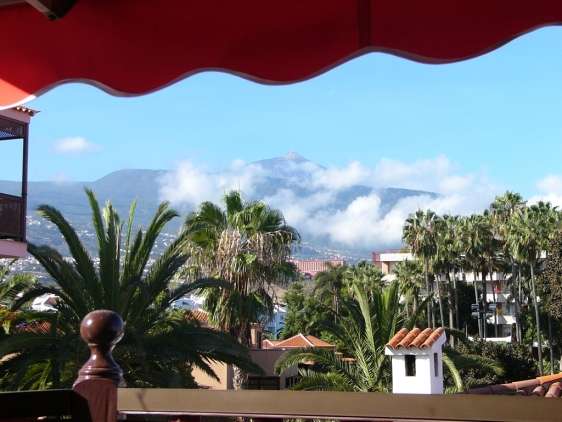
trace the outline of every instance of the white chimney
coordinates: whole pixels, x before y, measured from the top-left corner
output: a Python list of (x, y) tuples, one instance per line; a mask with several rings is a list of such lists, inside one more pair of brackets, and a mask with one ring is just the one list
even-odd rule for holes
[(410, 330), (403, 328), (386, 344), (385, 354), (392, 357), (392, 371), (393, 393), (420, 394), (443, 394), (443, 372), (442, 349), (446, 339), (444, 328), (422, 330), (418, 328)]

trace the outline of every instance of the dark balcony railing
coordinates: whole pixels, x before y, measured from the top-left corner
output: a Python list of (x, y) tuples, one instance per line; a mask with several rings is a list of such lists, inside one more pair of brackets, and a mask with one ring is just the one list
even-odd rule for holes
[[(10, 239), (25, 242), (26, 236), (26, 214), (28, 171), (28, 147), (29, 123), (22, 121), (13, 119), (2, 115), (0, 118), (0, 141), (22, 140), (22, 162), (21, 185), (21, 196), (10, 195), (5, 193), (0, 193), (0, 239)], [(11, 158), (2, 155), (2, 158), (8, 160)]]
[(108, 311), (96, 311), (86, 316), (82, 323), (81, 333), (91, 350), (91, 357), (81, 369), (73, 390), (63, 390), (11, 393), (0, 393), (0, 421), (19, 422), (45, 421), (116, 422), (120, 420), (132, 421), (177, 422), (231, 422), (242, 419), (257, 422), (278, 422), (283, 420), (397, 421), (415, 421), (548, 422), (561, 421), (562, 399), (535, 397), (481, 395), (430, 395), (328, 392), (264, 391), (212, 391), (206, 390), (118, 388), (122, 372), (111, 356), (113, 345), (122, 337), (123, 323), (118, 314)]
[(25, 240), (25, 227), (24, 202), (21, 197), (0, 193), (0, 238), (7, 238), (21, 241)]

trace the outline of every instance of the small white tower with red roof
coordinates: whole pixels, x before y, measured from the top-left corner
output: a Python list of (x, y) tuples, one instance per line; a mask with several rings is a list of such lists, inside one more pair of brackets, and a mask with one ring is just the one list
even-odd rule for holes
[(423, 330), (416, 328), (410, 330), (403, 328), (387, 343), (384, 354), (392, 356), (392, 371), (393, 393), (420, 394), (443, 394), (443, 370), (442, 351), (443, 345), (446, 341), (445, 330), (441, 327), (436, 329), (427, 328)]

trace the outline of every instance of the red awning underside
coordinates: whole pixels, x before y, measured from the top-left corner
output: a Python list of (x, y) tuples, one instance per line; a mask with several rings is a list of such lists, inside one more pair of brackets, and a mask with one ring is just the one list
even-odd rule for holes
[(227, 71), (264, 83), (288, 83), (309, 78), (350, 58), (369, 51), (383, 51), (426, 63), (443, 63), (465, 59), (482, 54), (532, 29), (562, 22), (562, 0), (556, 0), (215, 0), (193, 1), (185, 0), (80, 0), (66, 17), (51, 22), (31, 7), (22, 4), (0, 8), (0, 30), (2, 37), (0, 60), (0, 108), (19, 103), (60, 83), (70, 81), (87, 81), (116, 94), (128, 95), (147, 93), (193, 73), (211, 69)]

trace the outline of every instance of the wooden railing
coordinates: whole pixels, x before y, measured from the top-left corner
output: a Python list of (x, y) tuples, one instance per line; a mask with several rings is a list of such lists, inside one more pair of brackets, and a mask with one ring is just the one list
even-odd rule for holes
[(117, 388), (122, 379), (121, 370), (112, 358), (111, 351), (123, 334), (123, 322), (115, 312), (101, 310), (88, 314), (81, 324), (81, 335), (90, 348), (91, 357), (81, 369), (72, 390), (59, 390), (36, 392), (0, 393), (0, 421), (29, 422), (40, 419), (89, 422), (114, 422), (118, 419), (132, 421), (181, 421), (198, 422), (205, 418), (222, 419), (246, 418), (254, 421), (305, 420), (322, 419), (326, 420), (359, 421), (373, 420), (384, 421), (441, 421), (526, 422), (531, 421), (546, 422), (562, 420), (562, 399), (535, 397), (477, 395), (408, 395), (369, 393), (271, 391), (219, 391), (176, 389), (151, 389)]
[(256, 419), (283, 420), (287, 419), (361, 421), (373, 420), (392, 421), (466, 421), (497, 422), (501, 421), (518, 422), (560, 422), (562, 418), (562, 399), (551, 399), (540, 397), (501, 396), (461, 394), (457, 395), (423, 395), (367, 393), (274, 391), (222, 391), (167, 389), (118, 389), (118, 408), (120, 416), (128, 420), (160, 420), (163, 416), (170, 420), (188, 420), (192, 422), (209, 417), (240, 417)]
[(25, 206), (23, 198), (16, 196), (0, 193), (0, 238), (8, 238), (20, 241), (25, 241)]
[(6, 420), (12, 422), (28, 422), (46, 418), (60, 420), (76, 422), (115, 422), (117, 418), (117, 386), (122, 380), (122, 371), (114, 361), (111, 353), (114, 346), (121, 338), (123, 334), (123, 322), (120, 316), (112, 311), (98, 310), (87, 315), (81, 323), (80, 331), (82, 339), (87, 343), (90, 350), (90, 358), (80, 370), (72, 390), (62, 390), (4, 393), (0, 394), (0, 421)]

